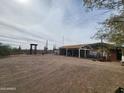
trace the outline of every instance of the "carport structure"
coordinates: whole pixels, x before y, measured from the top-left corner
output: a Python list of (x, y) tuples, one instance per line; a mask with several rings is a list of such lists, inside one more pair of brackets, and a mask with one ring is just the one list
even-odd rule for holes
[(124, 51), (124, 48), (115, 46), (114, 44), (104, 43), (94, 43), (90, 44), (86, 44), (74, 45), (64, 46), (60, 47), (59, 51), (60, 55), (69, 56), (83, 58), (92, 58), (96, 59), (101, 60), (101, 58), (102, 58), (107, 61), (122, 61), (120, 60), (124, 61), (124, 52), (122, 54), (122, 50)]
[(122, 57), (121, 62), (123, 62), (124, 64), (124, 45), (122, 45)]
[(89, 56), (89, 52), (92, 48), (88, 45), (85, 45), (82, 44), (78, 45), (73, 45), (60, 47), (60, 55), (69, 56), (83, 58), (87, 58)]
[[(37, 48), (38, 44), (30, 44), (30, 54), (37, 54)], [(34, 49), (33, 51), (33, 47), (34, 45)]]

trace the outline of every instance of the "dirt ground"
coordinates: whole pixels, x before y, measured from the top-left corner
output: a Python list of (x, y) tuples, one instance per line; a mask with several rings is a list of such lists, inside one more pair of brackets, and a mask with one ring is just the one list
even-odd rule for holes
[(85, 59), (81, 59), (68, 57), (59, 56), (51, 55), (43, 55), (45, 56), (38, 55), (34, 56), (26, 55), (21, 55), (17, 56), (12, 56), (7, 58), (1, 59), (0, 60), (0, 93), (114, 93), (114, 91), (119, 87), (123, 87), (124, 89), (124, 66), (121, 66), (120, 63), (114, 62), (98, 62)]

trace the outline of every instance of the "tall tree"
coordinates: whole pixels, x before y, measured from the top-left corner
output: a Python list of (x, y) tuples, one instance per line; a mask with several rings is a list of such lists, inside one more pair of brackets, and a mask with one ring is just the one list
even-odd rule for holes
[(97, 9), (105, 8), (110, 9), (114, 9), (118, 10), (119, 13), (120, 11), (120, 15), (115, 16), (117, 15), (112, 16), (108, 19), (105, 20), (105, 22), (103, 22), (103, 27), (99, 29), (97, 33), (95, 34), (95, 38), (100, 39), (102, 36), (106, 39), (112, 42), (114, 42), (118, 45), (120, 45), (124, 44), (124, 0), (83, 0), (84, 2), (84, 6), (85, 6), (90, 9), (99, 8)]
[(83, 0), (84, 4), (87, 8), (101, 8), (114, 9), (122, 9), (124, 4), (124, 0)]

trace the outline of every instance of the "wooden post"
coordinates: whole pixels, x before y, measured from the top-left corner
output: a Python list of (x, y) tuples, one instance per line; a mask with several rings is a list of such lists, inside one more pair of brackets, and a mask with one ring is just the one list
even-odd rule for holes
[(122, 49), (122, 57), (121, 64), (124, 65), (124, 49)]
[[(30, 44), (30, 54), (37, 54), (37, 44)], [(33, 50), (33, 45), (35, 49), (34, 48), (34, 53)]]
[(124, 63), (124, 48), (122, 48), (122, 60)]

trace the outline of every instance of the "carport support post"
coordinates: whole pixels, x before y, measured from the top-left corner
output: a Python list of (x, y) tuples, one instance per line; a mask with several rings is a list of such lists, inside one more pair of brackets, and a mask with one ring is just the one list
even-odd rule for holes
[(80, 59), (80, 48), (79, 51), (79, 56), (78, 56)]
[(74, 50), (72, 50), (72, 56), (74, 56), (74, 52), (73, 54)]
[(121, 62), (123, 66), (124, 64), (124, 49), (122, 47), (122, 59)]
[[(30, 44), (30, 54), (34, 54), (32, 53), (37, 54), (37, 44)], [(35, 49), (34, 48), (34, 53), (33, 50), (33, 45)]]
[(68, 56), (68, 49), (66, 49), (66, 56)]

